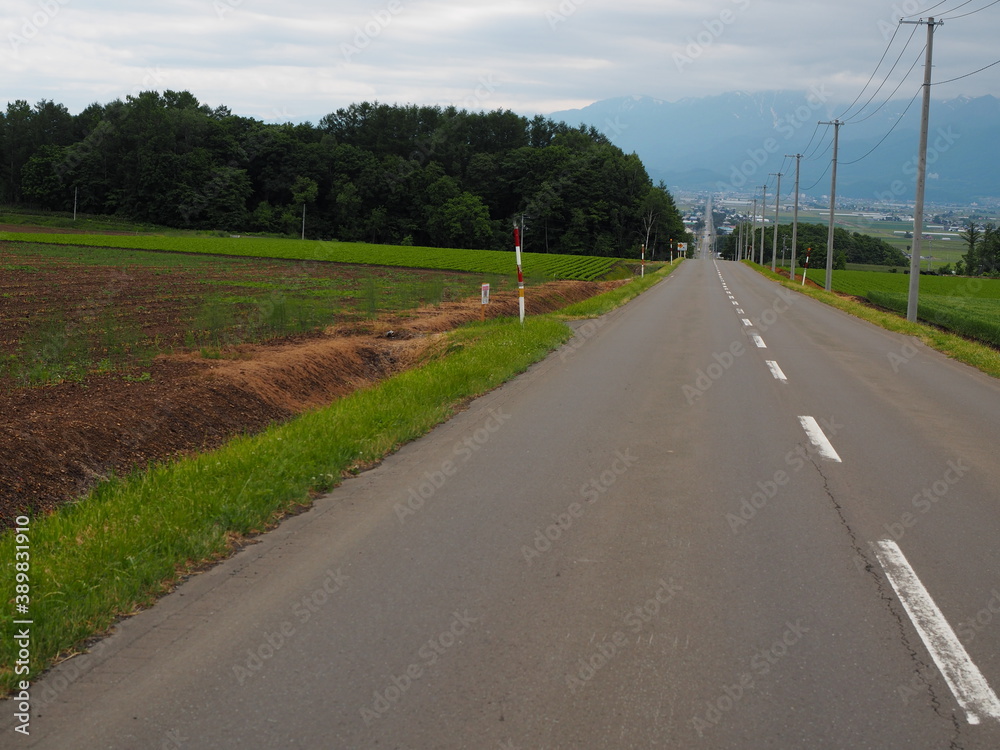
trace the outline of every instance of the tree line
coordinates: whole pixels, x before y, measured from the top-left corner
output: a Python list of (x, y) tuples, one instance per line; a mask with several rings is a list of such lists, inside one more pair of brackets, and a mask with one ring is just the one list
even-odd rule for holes
[(970, 221), (960, 235), (961, 239), (966, 242), (967, 250), (961, 260), (956, 263), (956, 273), (963, 275), (977, 276), (981, 275), (1000, 276), (1000, 228), (992, 223), (978, 225)]
[(268, 123), (202, 104), (190, 92), (148, 91), (106, 104), (93, 104), (74, 116), (64, 106), (44, 99), (34, 106), (18, 99), (0, 114), (0, 204), (64, 211), (72, 210), (75, 195), (81, 212), (115, 215), (171, 227), (298, 235), (304, 216), (308, 237), (380, 243), (499, 249), (509, 249), (512, 220), (524, 221), (526, 251), (635, 257), (645, 239), (660, 258), (671, 240), (688, 241), (679, 211), (663, 183), (654, 186), (638, 156), (623, 152), (593, 127), (573, 127), (539, 116), (529, 119), (509, 111), (471, 112), (448, 107), (362, 103), (339, 109), (314, 124)]
[[(903, 253), (884, 240), (857, 232), (853, 232), (837, 227), (834, 231), (834, 268), (845, 268), (848, 263), (890, 266), (906, 266), (909, 262)], [(799, 267), (803, 265), (807, 249), (811, 248), (810, 266), (814, 268), (826, 265), (828, 230), (826, 225), (811, 223), (798, 223), (796, 260)], [(779, 263), (783, 255), (787, 263), (791, 257), (791, 247), (792, 225), (778, 225), (778, 236), (777, 249)], [(762, 234), (765, 264), (770, 264), (774, 238), (774, 227), (765, 227), (753, 233), (758, 251), (758, 259)], [(730, 260), (736, 257), (738, 228), (733, 234), (720, 239), (719, 250), (723, 257)], [(750, 244), (751, 228), (748, 223), (744, 225), (746, 242)]]

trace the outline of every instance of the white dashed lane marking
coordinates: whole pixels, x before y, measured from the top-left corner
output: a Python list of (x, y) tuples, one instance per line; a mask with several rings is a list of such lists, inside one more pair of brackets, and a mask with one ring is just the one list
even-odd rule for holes
[(788, 383), (787, 378), (781, 369), (777, 362), (768, 360), (766, 363), (775, 379), (784, 383)]
[(1000, 719), (1000, 700), (970, 657), (954, 631), (894, 540), (882, 540), (873, 545), (876, 555), (896, 593), (946, 682), (965, 712), (969, 724), (979, 724), (983, 718)]
[(808, 437), (815, 447), (820, 456), (829, 460), (837, 462), (843, 462), (838, 454), (815, 419), (810, 416), (799, 416), (799, 420)]

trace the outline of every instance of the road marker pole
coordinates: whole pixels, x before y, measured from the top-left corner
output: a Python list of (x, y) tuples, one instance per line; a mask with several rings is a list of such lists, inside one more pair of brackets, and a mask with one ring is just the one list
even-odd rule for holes
[(483, 283), (481, 287), (482, 300), (481, 311), (481, 320), (485, 322), (486, 312), (486, 307), (489, 303), (490, 287), (490, 283)]
[(643, 243), (641, 246), (641, 278), (644, 278), (645, 254), (645, 246)]
[(523, 327), (525, 316), (524, 280), (522, 267), (521, 246), (520, 231), (519, 227), (515, 223), (514, 230), (514, 238), (518, 281), (519, 309), (519, 314), (520, 322)]
[(807, 249), (806, 257), (803, 270), (802, 279), (802, 286), (804, 287), (806, 280), (809, 263), (809, 260), (811, 252), (811, 247)]

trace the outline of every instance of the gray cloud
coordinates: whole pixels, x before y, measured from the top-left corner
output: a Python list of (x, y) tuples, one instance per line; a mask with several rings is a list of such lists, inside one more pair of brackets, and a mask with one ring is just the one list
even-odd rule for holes
[[(868, 79), (901, 12), (916, 13), (934, 1), (899, 0), (895, 2), (788, 0), (511, 0), (342, 0), (334, 5), (308, 0), (165, 0), (147, 5), (109, 0), (10, 0), (0, 24), (0, 58), (8, 100), (51, 98), (78, 112), (89, 103), (123, 97), (141, 88), (188, 89), (208, 104), (227, 104), (237, 112), (264, 118), (318, 116), (364, 98), (388, 102), (506, 107), (528, 114), (583, 106), (599, 99), (628, 94), (645, 94), (669, 100), (733, 90), (800, 89), (824, 84), (836, 99), (851, 101)], [(997, 59), (992, 38), (1000, 13), (998, 6), (940, 27), (935, 36), (935, 81), (958, 77)], [(1000, 89), (1000, 66), (934, 91), (937, 97), (994, 93)], [(924, 27), (919, 27), (900, 64), (904, 72), (923, 47)], [(897, 97), (908, 99), (920, 84), (920, 63)], [(894, 60), (913, 27), (902, 28), (888, 60)], [(946, 19), (961, 0), (937, 8)], [(976, 0), (957, 14), (985, 6), (989, 0)]]

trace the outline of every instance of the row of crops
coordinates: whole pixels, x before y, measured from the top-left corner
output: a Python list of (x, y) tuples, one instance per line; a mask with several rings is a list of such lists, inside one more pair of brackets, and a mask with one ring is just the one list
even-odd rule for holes
[[(1000, 347), (1000, 280), (941, 276), (921, 276), (918, 309), (918, 319), (995, 346)], [(909, 276), (905, 274), (856, 271), (835, 271), (831, 282), (836, 291), (864, 298), (881, 307), (905, 314), (907, 309)]]
[[(515, 269), (514, 253), (478, 250), (377, 245), (361, 243), (349, 243), (258, 238), (236, 238), (59, 234), (0, 233), (0, 240), (129, 249), (164, 251), (265, 258), (362, 264), (470, 272), (488, 274), (511, 274)], [(607, 274), (617, 262), (615, 258), (535, 253), (523, 253), (522, 265), (525, 275), (532, 279), (596, 280)]]

